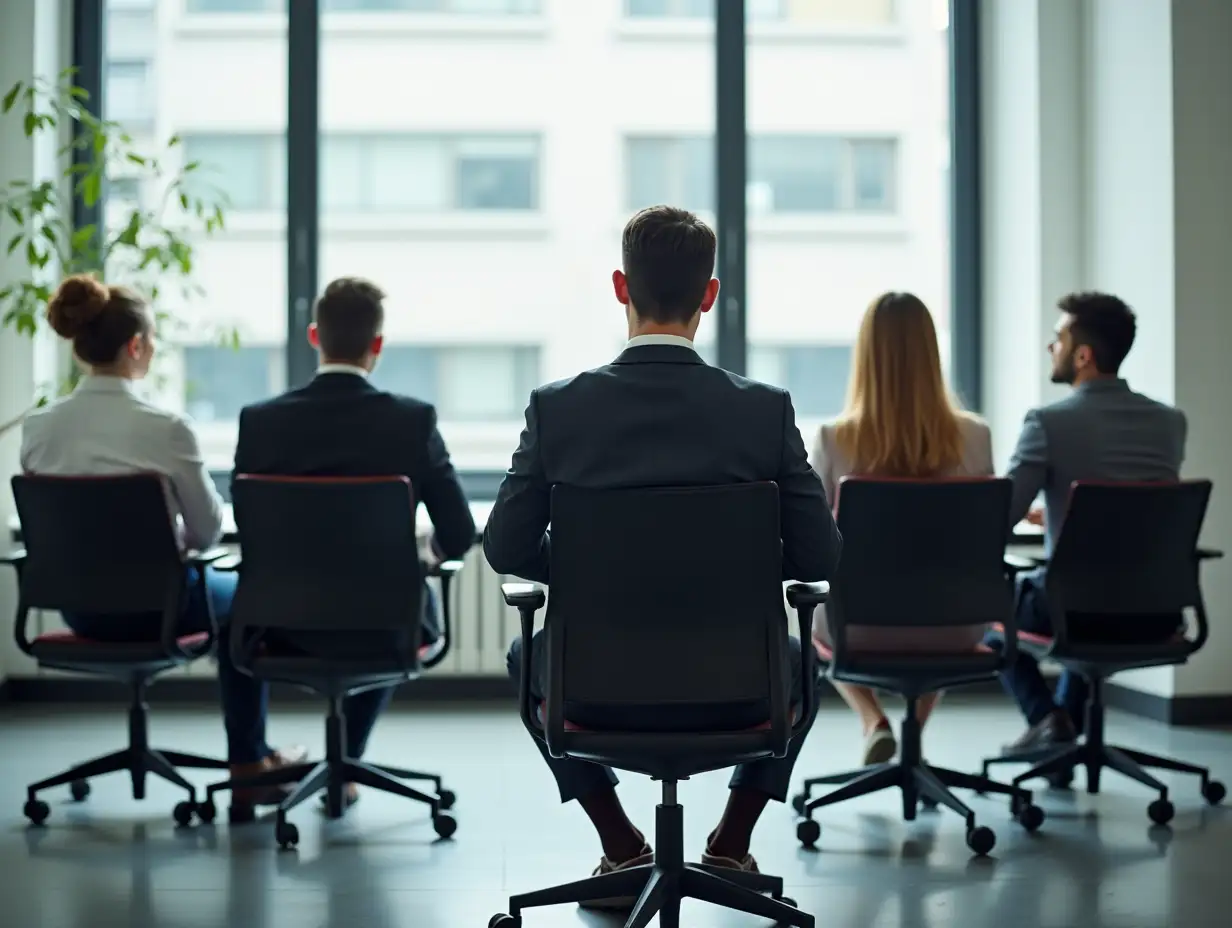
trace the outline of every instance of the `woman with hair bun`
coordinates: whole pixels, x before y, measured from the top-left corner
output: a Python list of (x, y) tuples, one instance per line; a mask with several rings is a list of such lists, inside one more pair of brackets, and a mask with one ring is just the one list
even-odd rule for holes
[[(219, 541), (223, 519), (223, 503), (206, 468), (196, 436), (185, 418), (142, 401), (133, 386), (147, 374), (155, 353), (153, 316), (144, 300), (129, 289), (109, 286), (87, 275), (75, 275), (63, 280), (47, 306), (48, 321), (55, 332), (72, 344), (73, 355), (85, 374), (71, 394), (28, 416), (23, 424), (21, 463), (26, 473), (67, 476), (99, 476), (151, 472), (163, 475), (168, 489), (168, 503), (184, 548), (203, 549)], [(221, 697), (232, 775), (245, 776), (303, 759), (303, 752), (277, 752), (265, 742), (267, 686), (235, 670), (226, 646), (217, 648)], [(129, 618), (68, 613), (62, 617), (75, 634), (88, 639), (115, 641), (157, 640), (161, 629), (161, 615), (135, 614)], [(228, 620), (236, 584), (235, 574), (207, 573), (208, 595), (220, 625)], [(191, 634), (208, 629), (209, 611), (197, 583), (190, 583), (180, 634)], [(280, 801), (282, 791), (254, 790), (233, 796), (233, 816), (255, 805)]]

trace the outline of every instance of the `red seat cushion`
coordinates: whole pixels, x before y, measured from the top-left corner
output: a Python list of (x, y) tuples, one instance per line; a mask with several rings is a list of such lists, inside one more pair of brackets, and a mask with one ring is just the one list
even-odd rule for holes
[[(1017, 639), (1021, 642), (1042, 647), (1050, 647), (1053, 643), (1053, 638), (1050, 636), (1027, 632), (1020, 630), (1017, 633)], [(1002, 623), (995, 623), (992, 627), (993, 631), (1004, 637), (1006, 631)]]
[[(949, 652), (922, 651), (900, 652), (877, 650), (861, 650), (847, 653), (854, 658), (880, 659), (893, 662), (897, 664), (915, 659), (924, 662), (993, 654), (997, 652), (980, 642), (972, 649)], [(826, 662), (833, 662), (833, 649), (827, 644), (817, 639), (813, 639), (813, 645), (820, 659)]]
[[(161, 649), (161, 642), (122, 642), (102, 641), (81, 637), (70, 631), (65, 630), (45, 633), (34, 639), (33, 645), (48, 645), (54, 647), (88, 647), (92, 646), (112, 648), (118, 646), (146, 648), (155, 646)], [(180, 647), (186, 649), (200, 647), (208, 641), (209, 635), (203, 632), (177, 637), (177, 642)]]

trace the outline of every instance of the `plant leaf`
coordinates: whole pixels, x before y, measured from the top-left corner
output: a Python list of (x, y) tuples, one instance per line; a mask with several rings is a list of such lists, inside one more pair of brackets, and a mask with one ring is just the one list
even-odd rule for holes
[(23, 89), (23, 82), (19, 81), (6, 93), (3, 99), (2, 108), (2, 113), (8, 113), (13, 107), (18, 97), (21, 93)]

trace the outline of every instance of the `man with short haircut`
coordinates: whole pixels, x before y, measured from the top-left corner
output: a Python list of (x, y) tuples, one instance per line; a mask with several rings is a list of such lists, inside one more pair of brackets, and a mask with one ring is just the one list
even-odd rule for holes
[[(820, 581), (833, 577), (842, 544), (818, 477), (809, 464), (788, 392), (706, 365), (692, 342), (702, 317), (715, 303), (720, 283), (712, 277), (717, 238), (707, 225), (685, 210), (661, 206), (642, 210), (629, 221), (623, 233), (623, 269), (612, 274), (616, 299), (625, 309), (629, 341), (613, 363), (533, 390), (525, 413), (526, 425), (486, 527), (483, 549), (494, 571), (548, 584), (551, 538), (549, 530), (551, 486), (560, 484), (600, 489), (735, 484), (774, 480), (778, 484), (784, 579)], [(650, 862), (652, 852), (642, 833), (628, 819), (615, 792), (616, 778), (609, 768), (573, 759), (554, 759), (536, 742), (555, 777), (563, 803), (577, 799), (598, 832), (604, 854), (596, 874)], [(755, 870), (749, 847), (755, 824), (770, 798), (785, 801), (792, 769), (804, 737), (793, 738), (787, 757), (746, 764), (735, 771), (725, 814), (706, 845), (704, 863)], [(543, 700), (544, 638), (537, 633), (532, 641), (533, 698)], [(791, 638), (794, 702), (800, 700), (799, 642)], [(510, 675), (517, 679), (524, 643), (518, 638), (507, 655)], [(614, 908), (630, 907), (635, 900), (622, 898), (589, 905)]]
[[(1135, 481), (1170, 481), (1179, 479), (1186, 436), (1186, 420), (1183, 412), (1133, 391), (1117, 372), (1134, 343), (1137, 320), (1128, 306), (1114, 295), (1078, 291), (1059, 300), (1061, 316), (1049, 347), (1052, 360), (1052, 381), (1075, 388), (1065, 399), (1028, 412), (1007, 474), (1013, 483), (1011, 525), (1029, 515), (1035, 522), (1042, 514), (1030, 508), (1041, 490), (1045, 499), (1046, 551), (1050, 554), (1060, 533), (1072, 482), (1080, 480)], [(1088, 687), (1081, 677), (1064, 670), (1054, 697), (1033, 656), (1019, 650), (1016, 663), (1003, 673), (1003, 682), (1029, 723), (1027, 731), (1005, 750), (1010, 753), (1074, 741), (1083, 728)], [(1043, 569), (1019, 576), (1016, 621), (1021, 632), (1052, 635)], [(1126, 642), (1164, 640), (1177, 631), (1176, 619), (1162, 617), (1157, 621), (1145, 619), (1122, 626)]]
[[(307, 337), (321, 358), (317, 372), (310, 384), (241, 411), (234, 474), (327, 477), (405, 476), (410, 480), (415, 500), (424, 504), (435, 528), (431, 548), (440, 559), (462, 558), (475, 543), (476, 526), (437, 424), (436, 409), (426, 402), (381, 391), (368, 381), (383, 349), (384, 294), (376, 285), (358, 278), (341, 278), (328, 285), (316, 304)], [(393, 687), (367, 691), (346, 700), (347, 755), (360, 759), (375, 721), (392, 696)], [(294, 646), (324, 656), (338, 655), (349, 646), (368, 654), (372, 646), (349, 636), (341, 642), (334, 633), (296, 633)], [(424, 588), (421, 642), (428, 645), (440, 638), (436, 604), (426, 583)], [(357, 796), (354, 785), (349, 788), (349, 801)]]

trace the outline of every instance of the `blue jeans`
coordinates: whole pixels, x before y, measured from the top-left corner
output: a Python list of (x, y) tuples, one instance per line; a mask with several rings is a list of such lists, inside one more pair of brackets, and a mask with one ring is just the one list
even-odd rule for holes
[[(729, 783), (729, 788), (754, 790), (785, 803), (795, 762), (816, 716), (817, 704), (815, 699), (812, 713), (802, 731), (790, 741), (787, 755), (781, 759), (769, 758), (737, 766)], [(562, 804), (616, 786), (619, 781), (610, 767), (571, 758), (552, 758), (542, 740), (535, 738), (535, 743), (555, 777)], [(532, 637), (531, 673), (531, 696), (536, 705), (543, 701), (545, 689), (542, 674), (546, 661), (544, 636), (541, 630)], [(802, 695), (800, 675), (801, 665), (800, 644), (797, 638), (789, 638), (790, 694), (793, 708), (798, 708)], [(510, 676), (516, 681), (520, 678), (523, 641), (520, 636), (512, 642), (507, 657), (507, 668)], [(689, 730), (694, 726), (713, 727), (714, 721), (712, 713), (707, 712), (693, 723), (687, 718), (680, 718), (679, 725), (680, 730)], [(732, 728), (749, 727), (765, 722), (764, 712), (760, 718), (732, 719)]]
[[(206, 570), (206, 589), (220, 632), (217, 653), (221, 705), (227, 740), (228, 760), (232, 765), (256, 763), (273, 752), (265, 739), (268, 708), (268, 686), (239, 671), (232, 662), (226, 632), (238, 580), (237, 574)], [(129, 642), (156, 640), (161, 636), (162, 617), (154, 612), (126, 616), (78, 614), (64, 614), (65, 624), (78, 636), (100, 641)], [(195, 573), (190, 569), (185, 581), (190, 584), (176, 632), (181, 636), (209, 631), (209, 614)]]

